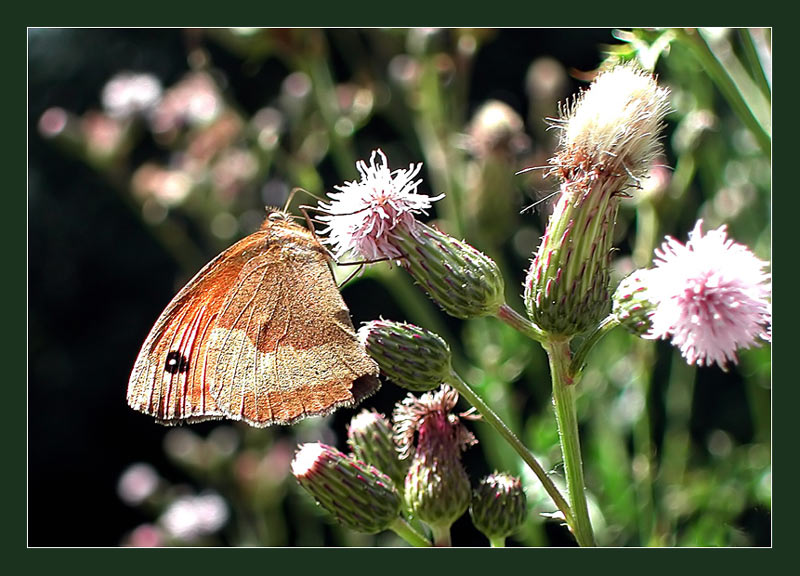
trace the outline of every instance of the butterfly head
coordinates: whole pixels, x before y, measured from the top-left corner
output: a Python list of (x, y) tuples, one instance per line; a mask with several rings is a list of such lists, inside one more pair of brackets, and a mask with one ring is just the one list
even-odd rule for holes
[(261, 229), (266, 229), (274, 223), (279, 222), (293, 222), (294, 215), (276, 207), (268, 206), (266, 207), (267, 215), (265, 221), (262, 225)]

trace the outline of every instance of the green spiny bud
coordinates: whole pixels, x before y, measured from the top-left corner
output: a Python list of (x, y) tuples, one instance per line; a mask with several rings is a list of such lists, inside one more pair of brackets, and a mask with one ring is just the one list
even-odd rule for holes
[(378, 363), (381, 373), (398, 385), (413, 391), (427, 391), (436, 388), (449, 376), (451, 354), (448, 344), (436, 334), (411, 324), (380, 320), (368, 322), (359, 329), (358, 336), (370, 356)]
[(366, 533), (376, 533), (388, 528), (400, 516), (401, 500), (391, 479), (375, 467), (348, 456), (332, 447), (319, 443), (301, 445), (292, 463), (292, 471), (301, 486), (313, 496), (319, 505), (331, 514), (342, 524), (356, 531)]
[(401, 461), (398, 448), (394, 438), (394, 432), (388, 419), (376, 411), (364, 410), (351, 419), (348, 429), (348, 437), (347, 441), (355, 457), (374, 466), (389, 476), (397, 487), (402, 487), (410, 462), (406, 459)]
[(427, 457), (419, 455), (414, 457), (405, 482), (405, 502), (414, 515), (431, 526), (439, 526), (450, 527), (467, 509), (470, 502), (470, 480), (459, 458)]
[(626, 188), (638, 186), (640, 180), (649, 170), (651, 160), (659, 151), (658, 138), (668, 106), (668, 90), (659, 87), (651, 76), (630, 66), (620, 66), (598, 76), (594, 83), (564, 111), (555, 125), (562, 129), (559, 150), (551, 161), (553, 167), (548, 174), (556, 174), (561, 181), (559, 197), (525, 281), (525, 303), (530, 318), (544, 330), (553, 334), (572, 336), (593, 327), (609, 313), (611, 306), (609, 286), (613, 230), (621, 197), (626, 194)]
[(492, 541), (505, 538), (521, 527), (525, 520), (527, 512), (526, 496), (519, 479), (508, 474), (495, 472), (481, 480), (478, 487), (474, 490), (470, 512), (474, 526)]
[(434, 228), (418, 222), (413, 228), (398, 230), (394, 244), (405, 256), (400, 262), (413, 278), (444, 311), (457, 318), (471, 318), (495, 314), (505, 302), (503, 279), (498, 267), (493, 260), (465, 242), (456, 239)]
[(638, 336), (642, 336), (650, 330), (652, 324), (648, 313), (654, 309), (654, 304), (649, 301), (647, 297), (646, 277), (649, 270), (641, 269), (635, 271), (621, 281), (614, 294), (612, 312), (621, 325), (630, 332)]
[[(405, 455), (414, 450), (411, 466), (405, 479), (405, 501), (410, 510), (421, 520), (434, 527), (447, 528), (467, 510), (471, 497), (470, 481), (461, 462), (461, 453), (477, 441), (452, 411), (458, 399), (458, 393), (448, 386), (442, 386), (439, 391), (426, 393), (419, 398), (410, 395), (396, 407), (394, 417), (398, 442)], [(412, 442), (416, 436), (417, 442), (415, 449)]]

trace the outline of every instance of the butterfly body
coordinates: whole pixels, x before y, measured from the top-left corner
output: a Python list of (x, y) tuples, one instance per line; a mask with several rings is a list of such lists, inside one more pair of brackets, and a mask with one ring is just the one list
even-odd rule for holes
[(272, 212), (259, 230), (228, 248), (205, 266), (170, 302), (145, 340), (130, 377), (127, 398), (130, 406), (166, 424), (224, 418), (243, 421), (259, 427), (275, 424), (289, 424), (308, 416), (328, 414), (340, 406), (351, 406), (378, 389), (378, 367), (359, 344), (347, 308), (337, 288), (330, 269), (328, 253), (312, 233), (281, 212)]

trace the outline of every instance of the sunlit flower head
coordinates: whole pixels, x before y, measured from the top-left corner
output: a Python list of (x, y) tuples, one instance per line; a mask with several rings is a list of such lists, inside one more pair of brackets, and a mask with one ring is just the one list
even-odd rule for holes
[(415, 214), (426, 213), (432, 203), (445, 195), (432, 197), (416, 192), (422, 179), (416, 179), (423, 164), (410, 164), (408, 168), (390, 171), (386, 155), (379, 149), (372, 152), (369, 165), (361, 160), (356, 165), (362, 179), (353, 181), (335, 187), (339, 192), (329, 193), (330, 202), (319, 202), (319, 208), (324, 214), (319, 218), (329, 225), (319, 233), (326, 236), (324, 242), (332, 246), (337, 258), (348, 252), (359, 258), (370, 260), (399, 258), (403, 253), (392, 243), (400, 229), (412, 230), (416, 224)]
[(670, 236), (656, 252), (655, 267), (648, 274), (647, 298), (656, 306), (650, 313), (652, 327), (645, 338), (671, 338), (672, 344), (678, 347), (689, 364), (708, 365), (716, 363), (724, 369), (729, 361), (737, 363), (736, 350), (758, 344), (759, 339), (767, 341), (771, 340), (771, 275), (765, 271), (769, 264), (757, 258), (747, 247), (728, 238), (724, 225), (703, 235), (701, 219), (696, 224), (685, 245)]

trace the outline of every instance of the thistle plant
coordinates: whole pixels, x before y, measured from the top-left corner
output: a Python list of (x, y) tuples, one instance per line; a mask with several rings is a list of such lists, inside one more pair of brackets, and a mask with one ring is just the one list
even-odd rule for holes
[[(444, 382), (465, 397), (535, 473), (580, 545), (596, 545), (587, 503), (576, 407), (576, 392), (588, 353), (606, 331), (621, 324), (642, 338), (670, 338), (690, 364), (735, 361), (735, 350), (769, 338), (770, 313), (768, 276), (761, 270), (767, 265), (725, 237), (723, 228), (703, 237), (699, 222), (687, 247), (671, 239), (658, 251), (654, 269), (635, 271), (614, 292), (611, 286), (614, 227), (622, 199), (634, 194), (660, 150), (660, 135), (669, 106), (667, 89), (660, 86), (652, 75), (632, 65), (620, 65), (600, 73), (590, 87), (561, 110), (561, 117), (551, 122), (560, 132), (559, 146), (545, 175), (558, 178), (559, 192), (541, 242), (531, 262), (524, 285), (524, 299), (528, 319), (515, 312), (505, 301), (503, 277), (493, 260), (469, 245), (415, 219), (437, 199), (419, 194), (418, 165), (390, 172), (385, 154), (374, 151), (370, 166), (359, 164), (362, 180), (349, 183), (320, 207), (334, 254), (351, 253), (366, 260), (387, 259), (397, 261), (445, 312), (460, 319), (494, 316), (542, 345), (549, 358), (553, 397), (568, 493), (565, 498), (530, 451), (451, 366), (449, 346), (440, 337), (414, 325), (381, 320), (366, 324), (358, 335), (386, 377), (411, 390), (429, 390)], [(463, 470), (453, 464), (451, 474), (431, 473), (429, 446), (427, 459), (415, 459), (406, 478), (406, 499), (412, 511), (431, 521), (440, 534), (459, 513), (459, 497), (465, 484)], [(476, 519), (490, 539), (501, 537), (500, 524), (478, 503)], [(581, 335), (581, 346), (573, 351), (572, 340)], [(412, 420), (400, 411), (402, 423)], [(432, 488), (438, 497), (428, 500)]]
[(349, 424), (347, 434), (347, 443), (356, 458), (374, 466), (389, 476), (401, 494), (409, 464), (408, 460), (400, 458), (400, 449), (395, 440), (392, 425), (386, 417), (375, 411), (362, 410), (359, 414), (352, 418)]

